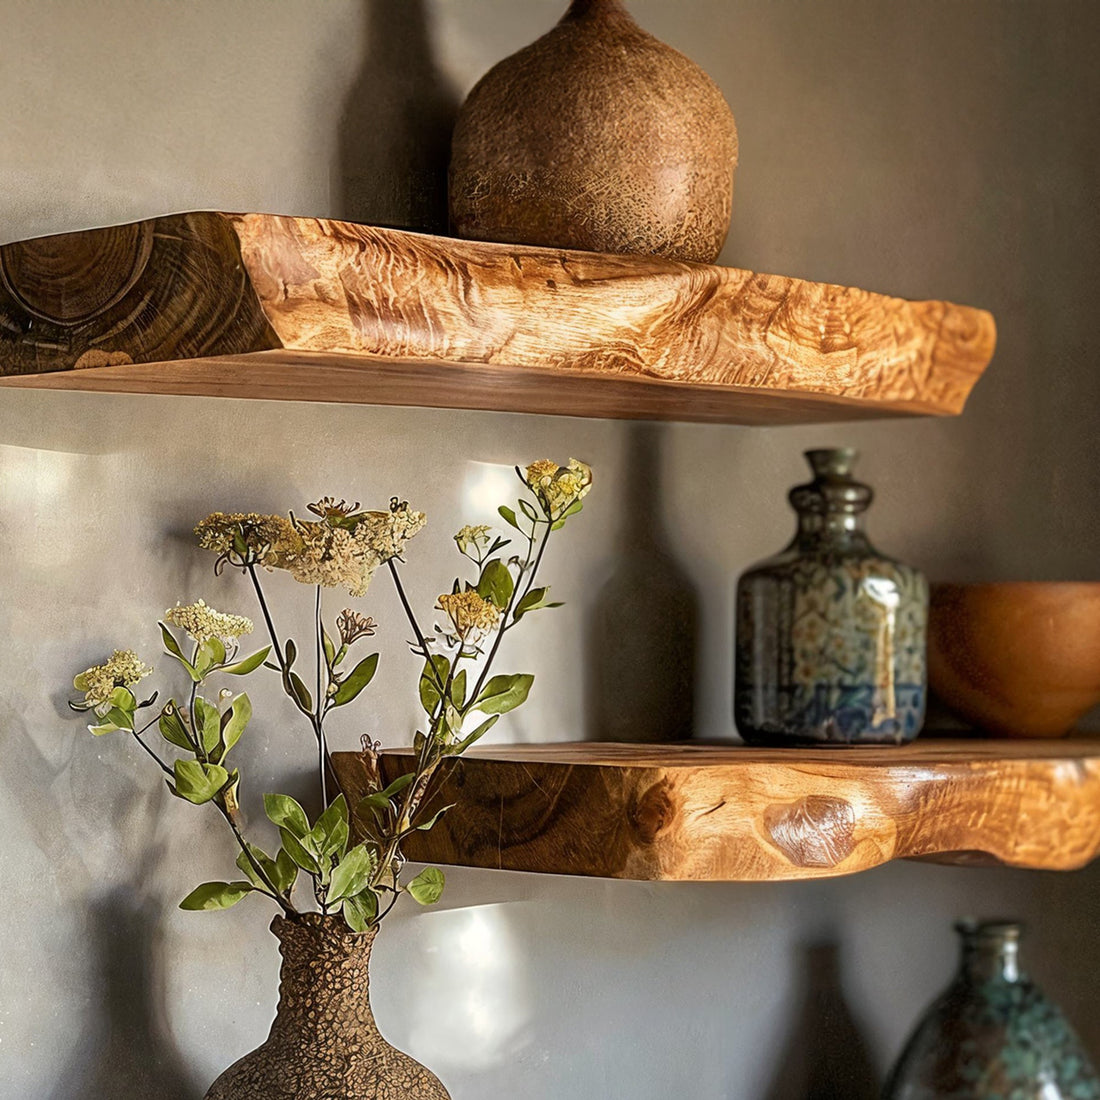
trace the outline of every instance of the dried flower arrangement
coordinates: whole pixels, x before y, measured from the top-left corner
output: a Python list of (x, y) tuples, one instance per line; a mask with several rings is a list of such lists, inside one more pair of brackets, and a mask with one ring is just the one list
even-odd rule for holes
[[(200, 547), (216, 554), (215, 574), (229, 566), (250, 577), (271, 644), (241, 657), (241, 639), (255, 630), (250, 618), (218, 611), (201, 601), (168, 609), (160, 625), (165, 649), (190, 684), (185, 695), (158, 706), (156, 693), (140, 702), (135, 691), (152, 671), (131, 650), (120, 650), (73, 679), (84, 698), (71, 706), (94, 714), (93, 734), (128, 733), (157, 764), (174, 795), (195, 805), (213, 805), (225, 820), (240, 850), (235, 862), (244, 878), (201, 884), (180, 903), (185, 910), (225, 910), (250, 894), (267, 896), (293, 921), (309, 911), (341, 916), (352, 933), (374, 929), (404, 892), (424, 905), (437, 901), (445, 884), (442, 872), (432, 867), (403, 883), (402, 841), (414, 830), (431, 829), (444, 809), (425, 819), (433, 778), (442, 761), (462, 754), (505, 714), (526, 701), (534, 678), (527, 674), (490, 674), (503, 637), (531, 612), (556, 605), (536, 582), (550, 536), (579, 512), (593, 480), (589, 467), (574, 459), (564, 467), (543, 459), (516, 471), (527, 493), (498, 513), (519, 538), (519, 552), (503, 556), (513, 542), (484, 525), (462, 527), (453, 540), (472, 567), (474, 580), (458, 580), (437, 600), (442, 623), (425, 632), (410, 605), (398, 571), (407, 543), (423, 529), (427, 517), (394, 497), (385, 511), (371, 511), (328, 497), (308, 506), (313, 517), (213, 512), (195, 527)], [(376, 571), (387, 569), (415, 638), (410, 648), (423, 662), (418, 688), (427, 723), (415, 733), (416, 766), (412, 772), (367, 794), (356, 809), (367, 837), (352, 844), (350, 810), (342, 794), (331, 800), (332, 774), (325, 724), (332, 711), (354, 702), (376, 675), (378, 652), (351, 661), (352, 652), (377, 631), (373, 618), (345, 607), (329, 633), (321, 596), (326, 588), (345, 589), (353, 598), (365, 595)], [(316, 750), (321, 811), (312, 822), (297, 800), (280, 793), (264, 795), (265, 814), (278, 829), (281, 845), (273, 856), (244, 837), (239, 806), (240, 773), (227, 759), (253, 716), (249, 695), (222, 688), (210, 696), (212, 678), (248, 676), (263, 668), (273, 671), (312, 732)], [(314, 589), (312, 688), (303, 677), (302, 646), (278, 631), (262, 575), (281, 570)], [(311, 883), (313, 910), (294, 890), (303, 872)], [(165, 744), (154, 747), (146, 737), (155, 725)]]

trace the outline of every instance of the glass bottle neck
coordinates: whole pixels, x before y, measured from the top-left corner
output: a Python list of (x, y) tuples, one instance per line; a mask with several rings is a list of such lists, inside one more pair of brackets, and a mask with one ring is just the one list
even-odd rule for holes
[(957, 929), (962, 937), (960, 968), (963, 976), (970, 981), (994, 981), (1017, 982), (1022, 976), (1019, 965), (1018, 951), (1019, 945), (1019, 926), (1007, 925), (958, 925)]
[(861, 514), (842, 511), (800, 512), (798, 519), (798, 525), (794, 543), (795, 547), (802, 551), (829, 549), (844, 551), (870, 549)]

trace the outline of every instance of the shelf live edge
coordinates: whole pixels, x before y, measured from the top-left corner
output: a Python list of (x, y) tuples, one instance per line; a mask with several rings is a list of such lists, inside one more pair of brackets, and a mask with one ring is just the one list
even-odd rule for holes
[(724, 267), (457, 240), (321, 219), (197, 212), (0, 246), (0, 383), (5, 386), (328, 401), (612, 417), (776, 424), (893, 416), (958, 414), (994, 352), (996, 326), (986, 311), (939, 301), (913, 302), (856, 289)]
[[(999, 865), (1048, 870), (1079, 869), (1100, 854), (1100, 741), (1000, 741), (922, 739), (906, 747), (766, 750), (735, 746), (571, 743), (484, 747), (445, 764), (428, 814), (441, 805), (456, 804), (431, 830), (409, 835), (404, 853), (413, 861), (519, 871), (641, 880), (702, 881), (779, 881), (847, 875), (905, 857), (965, 865)], [(352, 807), (369, 788), (368, 767), (360, 753), (334, 753), (336, 773)], [(413, 768), (412, 752), (388, 749), (379, 760), (385, 783)]]

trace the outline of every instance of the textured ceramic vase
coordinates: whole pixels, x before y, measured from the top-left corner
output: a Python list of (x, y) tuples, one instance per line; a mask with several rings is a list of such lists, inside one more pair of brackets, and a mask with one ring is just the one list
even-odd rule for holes
[(696, 64), (640, 28), (618, 0), (574, 0), (562, 20), (547, 35), (493, 67), (474, 88), (460, 111), (453, 137), (449, 182), (449, 206), (453, 231), (464, 238), (605, 252), (649, 254), (679, 259), (713, 262), (722, 248), (730, 222), (737, 139), (733, 116), (718, 87)]
[(449, 1100), (449, 1093), (432, 1073), (409, 1056), (390, 1046), (378, 1031), (369, 1003), (368, 968), (375, 933), (352, 934), (338, 918), (310, 914), (298, 922), (276, 917), (271, 928), (280, 941), (283, 958), (278, 1011), (267, 1041), (224, 1072), (205, 1095), (208, 1100)]
[(737, 599), (735, 717), (739, 733), (750, 744), (773, 745), (831, 743), (900, 743), (915, 738), (923, 723), (926, 695), (926, 636), (928, 585), (919, 571), (884, 556), (871, 545), (863, 529), (863, 515), (872, 500), (872, 490), (851, 477), (856, 453), (848, 448), (806, 452), (815, 479), (790, 491), (789, 498), (799, 517), (796, 537), (781, 554), (748, 570), (739, 581)]
[(1005, 922), (965, 923), (955, 926), (962, 938), (962, 958), (954, 981), (923, 1017), (887, 1083), (883, 1100), (1100, 1100), (1100, 1083), (1080, 1043), (1060, 1011), (1020, 970), (1018, 959), (1019, 925)]

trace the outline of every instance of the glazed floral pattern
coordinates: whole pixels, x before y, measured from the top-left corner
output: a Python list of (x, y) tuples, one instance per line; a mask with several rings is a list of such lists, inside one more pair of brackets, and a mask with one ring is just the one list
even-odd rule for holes
[(878, 554), (862, 532), (859, 515), (870, 503), (870, 490), (849, 477), (853, 452), (831, 451), (808, 453), (817, 476), (812, 484), (795, 488), (790, 496), (799, 514), (799, 532), (787, 551), (745, 573), (738, 586), (735, 709), (736, 724), (746, 742), (761, 744), (841, 742), (899, 743), (915, 737), (923, 724), (926, 696), (926, 634), (928, 587), (919, 571)]

